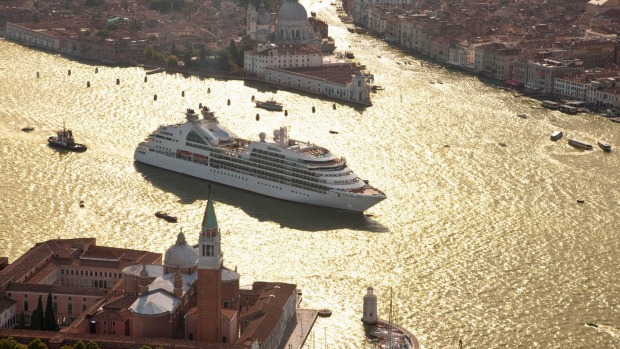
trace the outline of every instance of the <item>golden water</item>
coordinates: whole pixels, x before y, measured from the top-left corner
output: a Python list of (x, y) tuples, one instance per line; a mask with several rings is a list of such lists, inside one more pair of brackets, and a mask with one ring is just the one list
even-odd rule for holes
[[(366, 212), (373, 217), (290, 203), (218, 185), (213, 186), (226, 266), (239, 268), (244, 286), (256, 280), (292, 282), (303, 288), (303, 307), (333, 309), (332, 318), (318, 318), (307, 347), (366, 348), (360, 320), (365, 287), (374, 286), (380, 300), (380, 316), (387, 318), (389, 288), (394, 287), (397, 321), (416, 334), (427, 348), (456, 348), (460, 337), (467, 348), (616, 348), (619, 341), (614, 328), (620, 326), (618, 210), (620, 197), (618, 152), (583, 151), (570, 148), (564, 139), (553, 143), (548, 138), (553, 129), (594, 144), (598, 138), (620, 147), (620, 126), (593, 114), (568, 115), (537, 108), (539, 102), (493, 86), (461, 72), (420, 65), (422, 61), (369, 36), (350, 34), (339, 24), (333, 7), (320, 1), (306, 6), (328, 21), (339, 50), (351, 50), (386, 90), (372, 95), (374, 106), (364, 109), (321, 100), (311, 96), (267, 89), (256, 85), (162, 73), (149, 76), (145, 84), (143, 69), (98, 66), (0, 40), (0, 246), (0, 254), (15, 259), (39, 240), (94, 236), (98, 244), (165, 252), (182, 227), (189, 241), (196, 241), (207, 194), (207, 182), (133, 163), (133, 148), (160, 124), (182, 122), (185, 108), (206, 104), (238, 135), (256, 140), (259, 134), (290, 124), (292, 137), (318, 143), (347, 158), (356, 173), (387, 193), (388, 199)], [(90, 149), (82, 154), (57, 152), (46, 145), (46, 139), (64, 124)], [(288, 116), (255, 108), (250, 98), (272, 98), (284, 103)], [(179, 217), (179, 224), (173, 225), (153, 217), (162, 208)], [(610, 326), (601, 331), (585, 326), (586, 321)], [(36, 127), (30, 134), (19, 131), (23, 126)]]

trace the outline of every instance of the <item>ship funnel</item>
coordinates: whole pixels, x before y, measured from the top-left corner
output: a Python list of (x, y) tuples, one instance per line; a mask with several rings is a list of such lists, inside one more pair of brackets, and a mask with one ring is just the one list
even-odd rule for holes
[(280, 131), (279, 146), (282, 148), (284, 148), (288, 146), (288, 137), (287, 128), (283, 127), (280, 127)]

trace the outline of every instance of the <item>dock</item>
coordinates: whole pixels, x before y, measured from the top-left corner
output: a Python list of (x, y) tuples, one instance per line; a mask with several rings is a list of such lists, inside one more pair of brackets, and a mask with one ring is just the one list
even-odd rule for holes
[(278, 349), (301, 349), (303, 346), (318, 316), (318, 310), (306, 309), (297, 309), (296, 313), (297, 317), (297, 321), (288, 325), (283, 334), (284, 340), (279, 344)]

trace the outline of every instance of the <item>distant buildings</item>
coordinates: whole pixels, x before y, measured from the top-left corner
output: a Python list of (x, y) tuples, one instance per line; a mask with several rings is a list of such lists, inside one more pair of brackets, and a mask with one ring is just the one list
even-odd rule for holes
[[(149, 345), (171, 348), (196, 348), (200, 347), (219, 348), (275, 349), (286, 340), (286, 330), (296, 326), (298, 298), (296, 286), (292, 284), (267, 282), (255, 282), (251, 289), (239, 289), (239, 273), (223, 266), (219, 229), (211, 197), (209, 197), (196, 247), (189, 246), (182, 231), (178, 234), (177, 242), (167, 250), (163, 265), (160, 254), (144, 251), (98, 246), (94, 238), (72, 239), (55, 239), (39, 243), (11, 264), (2, 263), (0, 273), (0, 335), (26, 338), (33, 335), (23, 330), (14, 330), (22, 313), (27, 327), (40, 296), (45, 300), (50, 293), (57, 322), (61, 327), (60, 332), (37, 332), (37, 336), (48, 341), (61, 336), (64, 342), (74, 342), (80, 339), (94, 339), (103, 348), (113, 348)], [(313, 323), (305, 323), (307, 334)]]
[(247, 18), (247, 30), (250, 39), (254, 41), (254, 48), (244, 52), (244, 70), (246, 74), (280, 87), (293, 89), (364, 105), (370, 105), (370, 82), (357, 65), (333, 58), (336, 62), (328, 61), (322, 54), (327, 32), (326, 24), (315, 19), (309, 21), (305, 8), (295, 0), (285, 0), (278, 13), (274, 25), (271, 17), (262, 4), (257, 12), (250, 2)]

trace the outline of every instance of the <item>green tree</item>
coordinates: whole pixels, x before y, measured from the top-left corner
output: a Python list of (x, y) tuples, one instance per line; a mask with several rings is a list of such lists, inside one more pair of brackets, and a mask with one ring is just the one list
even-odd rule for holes
[(216, 57), (216, 68), (219, 70), (225, 71), (229, 71), (231, 68), (231, 57), (229, 53), (226, 49), (220, 49), (215, 53)]
[(45, 343), (41, 341), (42, 340), (38, 338), (33, 340), (27, 345), (27, 349), (47, 349), (47, 347)]
[(73, 349), (86, 349), (86, 347), (85, 343), (81, 340), (77, 342), (73, 345)]
[(20, 314), (18, 326), (19, 329), (26, 329), (25, 320), (25, 316), (24, 312), (21, 312)]
[(147, 345), (144, 345), (139, 348), (141, 349), (151, 349), (153, 348)]
[(90, 341), (86, 343), (86, 349), (99, 349), (99, 347), (97, 343), (93, 341)]
[(189, 52), (189, 51), (185, 53), (183, 59), (184, 62), (186, 67), (192, 67), (193, 64), (192, 59), (192, 52)]
[(73, 349), (73, 347), (69, 345), (66, 344), (61, 347), (58, 349)]
[(38, 318), (39, 314), (37, 310), (35, 309), (32, 314), (30, 321), (30, 329), (33, 330), (41, 330), (39, 320)]
[(58, 326), (56, 320), (54, 310), (53, 308), (52, 297), (51, 293), (48, 293), (46, 304), (44, 322), (45, 330), (52, 331), (56, 331), (58, 330)]
[(103, 38), (108, 38), (110, 35), (110, 33), (108, 29), (102, 29), (97, 32), (96, 35)]
[(148, 59), (152, 59), (155, 53), (155, 51), (151, 44), (147, 44), (144, 51), (144, 57)]
[(0, 349), (13, 349), (18, 343), (12, 338), (14, 337), (7, 337), (9, 338), (1, 339), (0, 340)]
[(43, 304), (41, 295), (39, 295), (37, 304), (37, 308), (36, 310), (38, 313), (39, 329), (44, 330), (45, 328), (45, 321)]
[(178, 57), (174, 55), (171, 55), (166, 58), (166, 64), (169, 66), (178, 66)]

